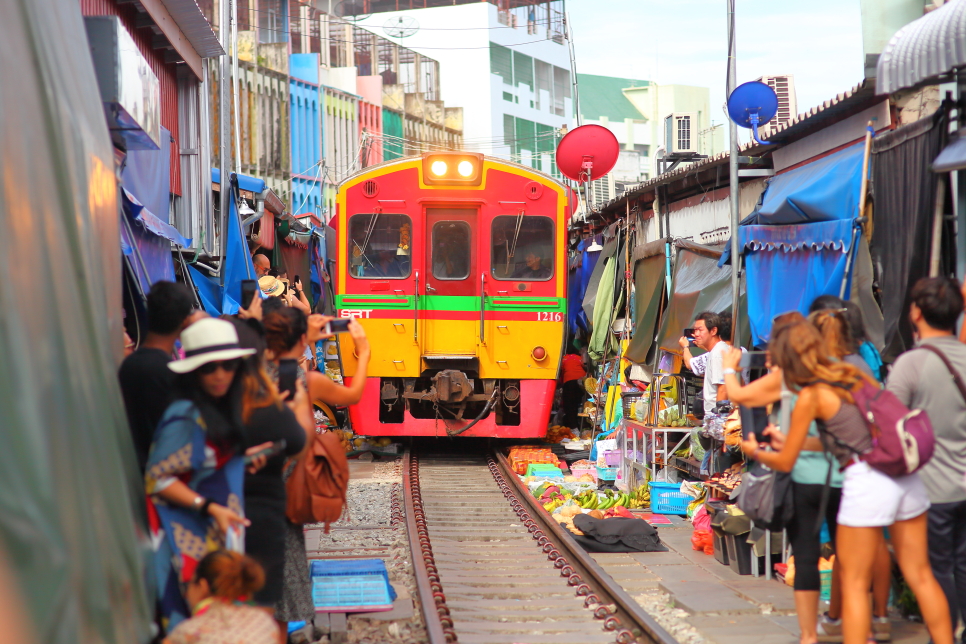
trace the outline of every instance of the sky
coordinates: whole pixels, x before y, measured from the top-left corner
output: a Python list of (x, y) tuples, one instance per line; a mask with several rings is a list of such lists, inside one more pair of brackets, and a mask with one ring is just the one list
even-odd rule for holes
[[(727, 0), (565, 0), (574, 37), (577, 72), (654, 81), (660, 84), (679, 84), (709, 87), (714, 123), (724, 122), (725, 114), (714, 107), (725, 104), (727, 49)], [(764, 75), (794, 74), (799, 113), (803, 112), (854, 86), (864, 78), (859, 0), (736, 0), (737, 79), (739, 84)]]

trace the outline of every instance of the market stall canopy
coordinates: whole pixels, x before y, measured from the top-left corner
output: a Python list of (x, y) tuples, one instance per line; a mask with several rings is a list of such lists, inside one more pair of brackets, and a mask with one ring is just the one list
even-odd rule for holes
[(758, 347), (769, 339), (771, 321), (776, 315), (794, 310), (806, 313), (811, 302), (821, 294), (839, 295), (846, 270), (858, 208), (864, 146), (857, 144), (818, 160), (769, 179), (760, 206), (739, 226), (739, 245), (746, 257), (746, 273), (748, 289), (748, 312), (753, 344)]
[(648, 353), (653, 343), (662, 300), (665, 289), (667, 268), (666, 243), (671, 241), (662, 239), (640, 245), (634, 251), (632, 258), (634, 263), (633, 276), (635, 289), (633, 318), (634, 322), (633, 336), (624, 356), (630, 360), (641, 364), (646, 362)]
[(677, 253), (672, 280), (671, 295), (663, 316), (659, 338), (659, 348), (670, 352), (679, 353), (681, 349), (678, 342), (685, 328), (691, 327), (696, 314), (703, 311), (710, 311), (718, 313), (730, 313), (732, 301), (731, 268), (717, 266), (722, 250), (677, 239), (675, 245)]
[[(238, 186), (240, 190), (252, 192), (264, 201), (265, 208), (275, 216), (282, 216), (285, 210), (283, 202), (272, 189), (268, 188), (264, 180), (252, 176), (235, 173), (238, 180)], [(212, 184), (220, 184), (220, 168), (212, 168)]]
[(213, 316), (238, 313), (242, 280), (254, 279), (256, 275), (246, 240), (243, 235), (234, 196), (236, 191), (232, 190), (232, 196), (229, 200), (229, 212), (227, 229), (227, 244), (226, 255), (223, 259), (225, 272), (223, 281), (216, 276), (210, 276), (193, 266), (189, 266), (191, 276), (206, 312)]
[[(576, 265), (571, 272), (568, 284), (568, 328), (571, 336), (576, 336), (578, 328), (586, 331), (590, 331), (590, 323), (583, 307), (583, 301), (600, 256), (599, 242), (602, 238), (598, 235), (592, 238), (582, 240), (578, 245), (575, 260)], [(598, 250), (591, 250), (596, 239)]]
[(941, 82), (955, 69), (966, 66), (966, 0), (951, 0), (937, 9), (910, 23), (895, 33), (878, 58), (876, 74), (876, 89), (878, 94), (891, 94), (903, 89)]
[[(145, 499), (116, 373), (123, 353), (122, 280), (119, 205), (114, 155), (78, 1), (72, 0), (4, 0), (0, 32), (5, 66), (17, 72), (5, 75), (0, 96), (0, 159), (5, 177), (0, 192), (0, 268), (3, 274), (3, 331), (0, 335), (0, 426), (3, 438), (0, 462), (0, 553), (13, 572), (13, 592), (37, 642), (141, 643), (152, 640), (153, 602), (148, 593), (149, 544), (138, 539), (138, 529), (146, 530)], [(0, 640), (17, 639), (4, 629)]]

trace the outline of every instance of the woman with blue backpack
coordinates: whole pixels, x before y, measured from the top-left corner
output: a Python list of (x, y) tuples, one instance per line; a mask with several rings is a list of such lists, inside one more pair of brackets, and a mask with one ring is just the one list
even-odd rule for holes
[[(777, 471), (791, 472), (802, 450), (823, 449), (834, 457), (844, 474), (836, 540), (837, 563), (841, 565), (843, 600), (843, 631), (845, 644), (863, 644), (867, 639), (871, 617), (868, 593), (872, 580), (875, 558), (883, 537), (882, 528), (889, 527), (898, 563), (904, 576), (917, 599), (934, 644), (953, 644), (953, 633), (946, 597), (932, 573), (928, 557), (926, 512), (929, 507), (927, 492), (916, 471), (931, 455), (933, 440), (927, 416), (907, 410), (891, 393), (881, 390), (877, 382), (849, 363), (833, 358), (817, 327), (802, 319), (780, 326), (773, 335), (769, 347), (771, 362), (781, 369), (786, 387), (800, 391), (785, 440), (761, 445), (752, 435), (741, 443), (744, 454)], [(818, 424), (820, 438), (807, 436), (812, 421)]]

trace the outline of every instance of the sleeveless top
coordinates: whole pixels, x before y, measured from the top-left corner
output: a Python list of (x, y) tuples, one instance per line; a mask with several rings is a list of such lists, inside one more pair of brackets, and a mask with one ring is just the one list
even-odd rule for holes
[[(829, 470), (832, 465), (832, 460), (825, 451), (808, 451), (802, 450), (799, 455), (791, 472), (791, 477), (793, 481), (800, 484), (819, 485), (824, 485), (828, 478)], [(837, 466), (832, 471), (830, 486), (838, 488), (842, 487), (844, 477)], [(817, 423), (813, 421), (808, 428), (808, 437), (821, 437)], [(792, 395), (789, 401), (793, 409), (798, 397), (796, 393)], [(782, 431), (788, 434), (788, 428), (781, 427)]]
[(826, 450), (831, 453), (842, 467), (846, 466), (853, 457), (869, 450), (872, 446), (872, 437), (868, 427), (858, 407), (853, 404), (843, 401), (837, 413), (822, 424), (821, 438)]

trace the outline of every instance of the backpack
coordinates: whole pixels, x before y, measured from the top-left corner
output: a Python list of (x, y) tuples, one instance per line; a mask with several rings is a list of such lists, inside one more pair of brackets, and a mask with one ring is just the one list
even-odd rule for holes
[(756, 527), (779, 532), (790, 523), (794, 513), (794, 505), (791, 474), (773, 470), (760, 463), (755, 464), (743, 474), (737, 497), (737, 505), (754, 523)]
[(866, 382), (860, 389), (852, 392), (853, 400), (864, 418), (872, 436), (872, 448), (858, 456), (872, 467), (892, 477), (898, 477), (914, 473), (929, 461), (934, 452), (935, 440), (932, 427), (927, 412), (918, 409), (910, 410), (891, 392)]
[(325, 533), (329, 533), (329, 524), (339, 520), (346, 502), (346, 495), (349, 479), (349, 469), (346, 454), (334, 432), (317, 433), (306, 451), (299, 456), (292, 473), (286, 483), (287, 498), (286, 517), (295, 524), (325, 523)]

